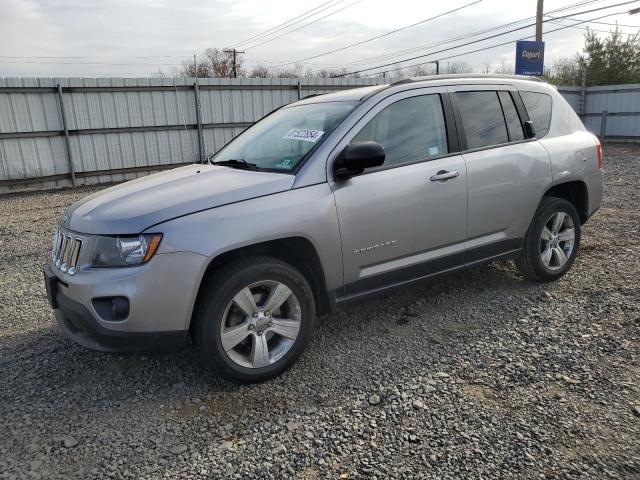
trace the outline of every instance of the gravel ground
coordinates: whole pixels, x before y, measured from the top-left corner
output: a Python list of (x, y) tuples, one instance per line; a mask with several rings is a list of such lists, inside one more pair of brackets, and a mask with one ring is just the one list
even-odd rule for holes
[(605, 151), (607, 194), (603, 207), (584, 228), (583, 246), (571, 273), (553, 285), (537, 285), (522, 280), (511, 263), (497, 263), (355, 304), (320, 320), (313, 345), (292, 369), (276, 380), (253, 386), (234, 386), (205, 371), (194, 349), (157, 357), (107, 355), (87, 351), (62, 337), (47, 306), (40, 269), (49, 251), (51, 231), (63, 208), (96, 188), (0, 196), (0, 478), (430, 478), (434, 479), (493, 478), (640, 478), (640, 253), (638, 237), (640, 226), (640, 147), (608, 146)]

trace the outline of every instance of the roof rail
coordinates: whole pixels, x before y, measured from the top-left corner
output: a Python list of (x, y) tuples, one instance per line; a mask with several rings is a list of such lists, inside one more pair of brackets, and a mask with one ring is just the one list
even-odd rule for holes
[(323, 93), (317, 93), (313, 94), (310, 94), (305, 96), (299, 99), (302, 100), (318, 96), (322, 95), (326, 95)]
[(435, 75), (407, 78), (391, 83), (390, 86), (402, 85), (403, 84), (433, 80), (431, 81), (449, 79), (472, 78), (506, 79), (528, 80), (533, 81), (543, 82), (543, 80), (534, 76), (502, 74), (478, 74), (469, 73), (465, 74), (453, 74)]

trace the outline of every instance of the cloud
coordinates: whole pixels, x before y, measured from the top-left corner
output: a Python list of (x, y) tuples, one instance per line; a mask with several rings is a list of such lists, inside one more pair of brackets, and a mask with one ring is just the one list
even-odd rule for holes
[[(145, 76), (160, 69), (167, 71), (209, 47), (228, 47), (321, 4), (323, 0), (316, 0), (312, 3), (289, 0), (194, 0), (187, 2), (164, 0), (0, 0), (0, 30), (3, 40), (0, 44), (0, 74), (34, 74), (135, 75)], [(267, 44), (253, 47), (251, 43), (245, 44), (245, 63), (271, 65), (294, 61), (367, 39), (465, 4), (472, 0), (456, 0), (449, 2), (363, 0), (338, 13)], [(536, 0), (486, 0), (456, 13), (363, 45), (307, 61), (311, 68), (343, 64), (438, 41), (534, 15)], [(560, 56), (572, 56), (582, 47), (582, 30), (567, 29), (547, 36), (547, 63)], [(478, 67), (512, 57), (515, 47), (511, 45), (457, 58)], [(483, 46), (531, 34), (533, 28), (479, 44)], [(10, 59), (6, 56), (29, 56), (84, 57), (75, 59)], [(423, 59), (428, 60), (474, 49), (474, 45)], [(337, 6), (324, 12), (320, 16), (350, 4), (355, 0), (344, 0)], [(576, 2), (571, 0), (554, 1), (553, 9)], [(413, 56), (432, 51), (427, 49), (408, 56)]]

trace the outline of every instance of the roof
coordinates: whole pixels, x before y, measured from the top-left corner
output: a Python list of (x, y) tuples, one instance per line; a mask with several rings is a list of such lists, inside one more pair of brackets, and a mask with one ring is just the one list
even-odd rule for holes
[(412, 85), (421, 84), (437, 86), (440, 85), (451, 85), (460, 83), (499, 84), (509, 83), (512, 84), (524, 83), (533, 84), (543, 89), (549, 86), (547, 83), (536, 77), (520, 75), (486, 74), (449, 74), (445, 75), (435, 75), (420, 77), (407, 78), (390, 84), (386, 84), (356, 88), (333, 93), (313, 95), (294, 103), (297, 105), (311, 103), (320, 103), (338, 101), (360, 101), (370, 97), (381, 91), (397, 87), (411, 88)]
[(349, 89), (331, 93), (310, 95), (294, 103), (297, 105), (311, 103), (319, 103), (337, 101), (358, 101), (369, 95), (376, 93), (378, 91), (388, 87), (390, 85), (384, 84), (386, 85), (376, 85)]
[(542, 80), (534, 76), (500, 74), (484, 74), (475, 73), (471, 74), (456, 74), (434, 75), (408, 78), (389, 84), (392, 86), (409, 83), (454, 79), (458, 80), (479, 79), (484, 80), (488, 79), (509, 80), (522, 80), (542, 82)]

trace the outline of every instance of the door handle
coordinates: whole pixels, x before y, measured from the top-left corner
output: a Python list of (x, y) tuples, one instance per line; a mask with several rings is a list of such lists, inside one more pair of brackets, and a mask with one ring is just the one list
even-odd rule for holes
[(452, 171), (441, 170), (437, 172), (437, 173), (430, 177), (430, 181), (433, 182), (445, 182), (451, 179), (458, 177), (460, 173), (459, 172), (458, 170)]

